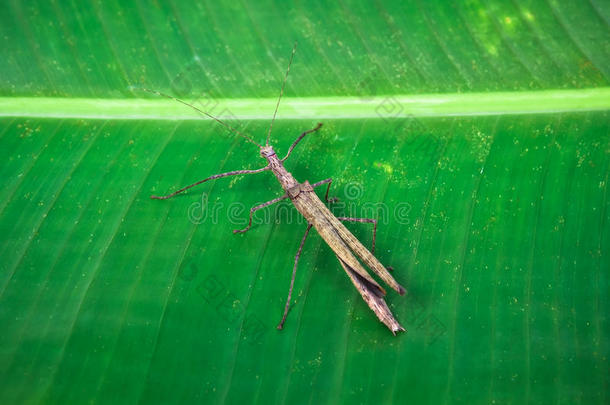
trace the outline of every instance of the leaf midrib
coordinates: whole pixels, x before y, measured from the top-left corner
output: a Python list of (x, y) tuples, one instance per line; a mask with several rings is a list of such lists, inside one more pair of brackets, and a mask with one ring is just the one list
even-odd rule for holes
[[(276, 119), (323, 119), (401, 118), (418, 117), (495, 115), (512, 114), (530, 114), (608, 110), (610, 106), (610, 87), (584, 89), (441, 94), (334, 97), (284, 98)], [(65, 119), (97, 119), (178, 120), (201, 119), (200, 113), (172, 100), (156, 98), (138, 99), (50, 98), (46, 97), (0, 97), (0, 117), (60, 118)], [(256, 120), (270, 120), (277, 98), (242, 98), (237, 99), (186, 99), (191, 103), (223, 119)]]

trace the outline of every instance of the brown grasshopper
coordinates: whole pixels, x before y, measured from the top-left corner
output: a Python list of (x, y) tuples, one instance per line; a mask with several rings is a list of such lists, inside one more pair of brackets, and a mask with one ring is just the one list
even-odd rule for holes
[[(307, 135), (320, 129), (323, 124), (319, 123), (315, 128), (304, 132), (294, 141), (283, 158), (279, 159), (273, 148), (269, 143), (270, 136), (288, 75), (296, 49), (295, 43), (281, 89), (271, 124), (266, 137), (265, 145), (260, 145), (251, 138), (210, 114), (174, 97), (152, 90), (144, 90), (182, 103), (215, 120), (230, 130), (257, 146), (261, 156), (268, 162), (264, 167), (253, 170), (239, 170), (213, 175), (165, 196), (151, 196), (152, 199), (168, 199), (206, 181), (236, 175), (272, 171), (285, 193), (279, 197), (251, 208), (247, 227), (233, 232), (242, 233), (250, 229), (254, 212), (275, 203), (288, 198), (308, 222), (307, 227), (296, 254), (288, 296), (282, 318), (277, 328), (281, 330), (288, 314), (298, 261), (308, 233), (313, 226), (337, 256), (339, 262), (365, 301), (377, 316), (394, 334), (405, 330), (394, 317), (384, 300), (385, 290), (369, 275), (360, 262), (361, 261), (372, 270), (387, 284), (401, 295), (405, 295), (405, 289), (395, 281), (393, 277), (374, 255), (377, 222), (375, 219), (361, 218), (335, 217), (314, 191), (315, 187), (327, 184), (325, 199), (329, 203), (328, 194), (332, 179), (326, 179), (311, 185), (308, 181), (300, 183), (284, 168), (284, 163), (298, 143)], [(374, 227), (372, 247), (370, 252), (340, 221), (372, 223)]]

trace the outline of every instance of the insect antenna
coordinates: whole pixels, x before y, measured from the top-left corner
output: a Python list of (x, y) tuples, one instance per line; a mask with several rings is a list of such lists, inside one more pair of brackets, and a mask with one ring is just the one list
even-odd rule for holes
[(269, 140), (272, 129), (283, 93), (284, 89), (290, 69), (296, 50), (297, 46), (297, 42), (295, 41), (290, 59), (285, 75), (278, 100), (276, 106), (272, 121), (271, 122), (266, 139), (266, 141), (265, 145), (268, 146), (269, 144)]
[(185, 105), (197, 111), (198, 112), (207, 116), (218, 122), (226, 128), (250, 142), (260, 148), (263, 146), (259, 144), (250, 137), (242, 133), (230, 125), (226, 123), (218, 118), (208, 113), (185, 101), (167, 94), (158, 91), (145, 88), (140, 88), (140, 90), (170, 99), (176, 101)]

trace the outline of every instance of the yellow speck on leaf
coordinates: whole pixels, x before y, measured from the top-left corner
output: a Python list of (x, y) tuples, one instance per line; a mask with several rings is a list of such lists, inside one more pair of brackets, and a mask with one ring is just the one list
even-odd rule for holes
[(384, 170), (387, 174), (391, 175), (393, 172), (393, 168), (390, 164), (381, 162), (375, 162), (374, 165), (376, 168), (380, 168)]

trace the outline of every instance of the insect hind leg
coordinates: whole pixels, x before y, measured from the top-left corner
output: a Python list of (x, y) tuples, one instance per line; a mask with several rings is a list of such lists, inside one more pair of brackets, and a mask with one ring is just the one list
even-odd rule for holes
[(279, 330), (283, 329), (283, 326), (288, 314), (290, 307), (290, 302), (294, 284), (297, 266), (304, 244), (312, 225), (308, 224), (307, 228), (303, 236), (295, 257), (295, 261), (294, 263), (292, 276), (287, 299), (285, 306), (284, 313), (282, 318), (277, 327), (278, 331)]

